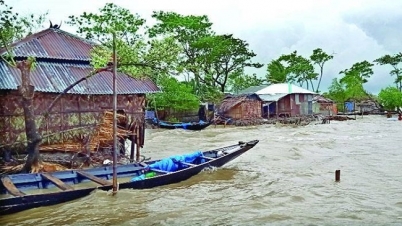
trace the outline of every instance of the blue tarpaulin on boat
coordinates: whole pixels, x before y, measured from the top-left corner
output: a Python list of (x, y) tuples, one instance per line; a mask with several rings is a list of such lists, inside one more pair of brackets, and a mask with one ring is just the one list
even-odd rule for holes
[[(188, 125), (189, 126), (194, 124), (193, 122), (189, 122), (183, 123), (184, 122), (176, 123), (168, 123), (161, 121), (159, 121), (160, 126), (161, 125), (170, 126), (175, 126), (177, 128), (182, 128), (186, 129)], [(197, 123), (201, 125), (206, 124), (206, 122), (202, 120), (201, 120)], [(158, 123), (157, 119), (154, 119), (154, 122), (157, 123)]]
[[(176, 155), (166, 158), (148, 165), (147, 167), (151, 170), (153, 169), (165, 171), (170, 172), (174, 172), (182, 169), (186, 167), (182, 164), (179, 162), (192, 163), (198, 158), (204, 155), (201, 151), (196, 151), (196, 152), (188, 154), (180, 155)], [(136, 181), (145, 179), (145, 175), (143, 173), (142, 175), (132, 178), (131, 182), (132, 181)], [(201, 163), (205, 161), (204, 159), (201, 159)]]

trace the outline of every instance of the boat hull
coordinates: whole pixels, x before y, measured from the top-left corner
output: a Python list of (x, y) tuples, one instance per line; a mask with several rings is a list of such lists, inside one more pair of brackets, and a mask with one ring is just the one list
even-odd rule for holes
[[(256, 140), (245, 143), (241, 143), (210, 151), (203, 152), (204, 156), (210, 157), (209, 160), (181, 170), (160, 175), (143, 180), (126, 182), (119, 184), (119, 189), (148, 189), (180, 182), (188, 179), (198, 174), (205, 169), (215, 167), (220, 167), (240, 156), (256, 145), (260, 141)], [(112, 185), (105, 185), (101, 186), (56, 192), (43, 194), (29, 195), (0, 199), (0, 215), (9, 214), (18, 212), (38, 207), (54, 205), (79, 199), (88, 195), (96, 189), (107, 191), (112, 189)], [(133, 164), (119, 166), (117, 167), (118, 173), (118, 177), (122, 177), (133, 176), (137, 174), (139, 170), (137, 165)], [(79, 183), (77, 172), (69, 170), (71, 171), (61, 171), (53, 174), (65, 182), (70, 182), (70, 184)], [(108, 167), (99, 168), (84, 170), (88, 173), (104, 179), (111, 179), (112, 171)], [(218, 156), (218, 152), (226, 152), (233, 151), (222, 156)], [(41, 187), (49, 187), (50, 183), (46, 184), (42, 184)], [(157, 161), (146, 162), (150, 164)], [(89, 180), (80, 180), (84, 182)], [(34, 174), (26, 174), (31, 176)]]

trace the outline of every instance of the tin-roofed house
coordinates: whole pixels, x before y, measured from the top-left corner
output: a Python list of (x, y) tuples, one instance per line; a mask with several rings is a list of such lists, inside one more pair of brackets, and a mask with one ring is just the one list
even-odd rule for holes
[[(35, 87), (34, 104), (34, 113), (36, 118), (38, 130), (44, 137), (42, 145), (62, 143), (79, 139), (88, 139), (94, 126), (99, 124), (106, 111), (111, 111), (113, 102), (112, 73), (107, 71), (96, 74), (73, 88), (61, 97), (47, 117), (43, 115), (50, 104), (64, 89), (78, 80), (88, 75), (93, 69), (90, 64), (90, 51), (96, 44), (56, 28), (49, 28), (20, 40), (12, 45), (14, 57), (18, 60), (31, 56), (36, 57), (36, 67), (31, 73), (31, 85)], [(3, 148), (15, 149), (22, 148), (25, 139), (24, 115), (17, 86), (21, 84), (20, 72), (3, 61), (0, 61), (0, 142)], [(136, 142), (141, 147), (144, 143), (144, 118), (145, 96), (148, 93), (160, 92), (158, 88), (150, 79), (136, 79), (122, 73), (117, 73), (116, 77), (117, 97), (117, 107), (120, 113), (125, 113), (134, 135), (138, 135)], [(0, 48), (0, 54), (4, 55), (7, 51)]]
[(242, 91), (239, 93), (249, 93), (251, 92), (257, 94), (263, 103), (262, 112), (263, 117), (269, 118), (272, 117), (289, 117), (303, 115), (309, 115), (313, 114), (312, 100), (315, 93), (311, 91), (295, 85), (288, 83), (281, 83), (279, 84), (275, 84), (262, 86), (252, 87)]

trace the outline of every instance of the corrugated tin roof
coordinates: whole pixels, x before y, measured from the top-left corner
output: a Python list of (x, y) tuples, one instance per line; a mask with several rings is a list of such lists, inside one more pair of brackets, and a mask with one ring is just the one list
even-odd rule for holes
[(288, 95), (287, 93), (283, 93), (281, 94), (271, 94), (273, 95), (267, 94), (262, 94), (258, 95), (262, 101), (267, 102), (272, 102), (277, 101), (282, 98), (286, 96), (287, 95)]
[[(60, 93), (61, 92), (70, 85), (89, 74), (92, 70), (91, 66), (87, 64), (57, 63), (52, 62), (37, 62), (36, 67), (31, 73), (31, 81), (33, 86), (35, 86), (35, 91), (42, 92)], [(79, 94), (113, 94), (112, 83), (112, 72), (102, 72), (95, 75), (71, 89), (68, 93)], [(149, 79), (135, 79), (123, 73), (117, 73), (116, 80), (117, 94), (128, 94), (149, 93), (160, 92), (159, 88)], [(9, 66), (4, 61), (0, 61), (0, 89), (17, 89), (17, 86), (21, 84), (21, 79), (20, 72), (16, 69)]]
[[(77, 36), (59, 29), (50, 28), (40, 32), (30, 35), (23, 39), (14, 43), (11, 45), (14, 56), (19, 57), (23, 57), (34, 56), (37, 58), (57, 59), (70, 60), (81, 60), (90, 61), (90, 50), (96, 45), (95, 43), (81, 38)], [(0, 49), (0, 53), (1, 55), (6, 53), (6, 49), (2, 48), (4, 49)]]
[(256, 93), (256, 92), (265, 88), (269, 86), (267, 85), (262, 85), (258, 86), (252, 86), (240, 91), (239, 94), (249, 94)]
[(273, 84), (256, 92), (258, 94), (268, 94), (272, 95), (277, 94), (286, 94), (295, 93), (312, 94), (316, 94), (316, 93), (293, 84), (287, 83), (282, 83), (278, 84)]
[[(36, 67), (31, 73), (31, 81), (34, 86), (36, 91), (43, 92), (53, 92), (57, 93), (61, 92), (67, 87), (82, 78), (88, 75), (92, 70), (90, 63), (90, 51), (96, 44), (72, 34), (58, 29), (49, 28), (11, 44), (15, 57), (26, 57), (31, 56), (36, 57), (37, 62)], [(112, 73), (108, 72), (101, 72), (76, 86), (67, 93), (77, 94), (112, 94)], [(160, 92), (160, 90), (150, 79), (135, 79), (124, 74), (118, 72), (116, 82), (118, 94), (130, 94)], [(16, 89), (21, 82), (20, 74), (18, 70), (7, 65), (4, 61), (0, 60), (0, 89)], [(0, 55), (6, 53), (6, 49), (0, 49)]]

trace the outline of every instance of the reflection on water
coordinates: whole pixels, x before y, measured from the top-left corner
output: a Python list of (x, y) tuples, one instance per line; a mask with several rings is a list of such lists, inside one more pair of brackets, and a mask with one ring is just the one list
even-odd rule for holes
[[(117, 196), (110, 196), (107, 192), (97, 191), (85, 198), (65, 204), (34, 209), (7, 216), (1, 216), (0, 225), (228, 225), (281, 225), (298, 224), (321, 225), (402, 225), (402, 174), (400, 167), (402, 161), (401, 148), (402, 122), (388, 121), (380, 116), (370, 116), (347, 122), (333, 122), (323, 125), (313, 125), (297, 128), (288, 126), (265, 125), (250, 127), (224, 128), (211, 127), (201, 132), (178, 130), (148, 130), (146, 136), (146, 145), (142, 153), (154, 159), (165, 157), (169, 155), (216, 148), (238, 142), (259, 139), (260, 143), (244, 155), (222, 168), (204, 172), (186, 181), (180, 183), (147, 190), (120, 190)], [(337, 168), (341, 170), (341, 183), (334, 182), (334, 172)]]

